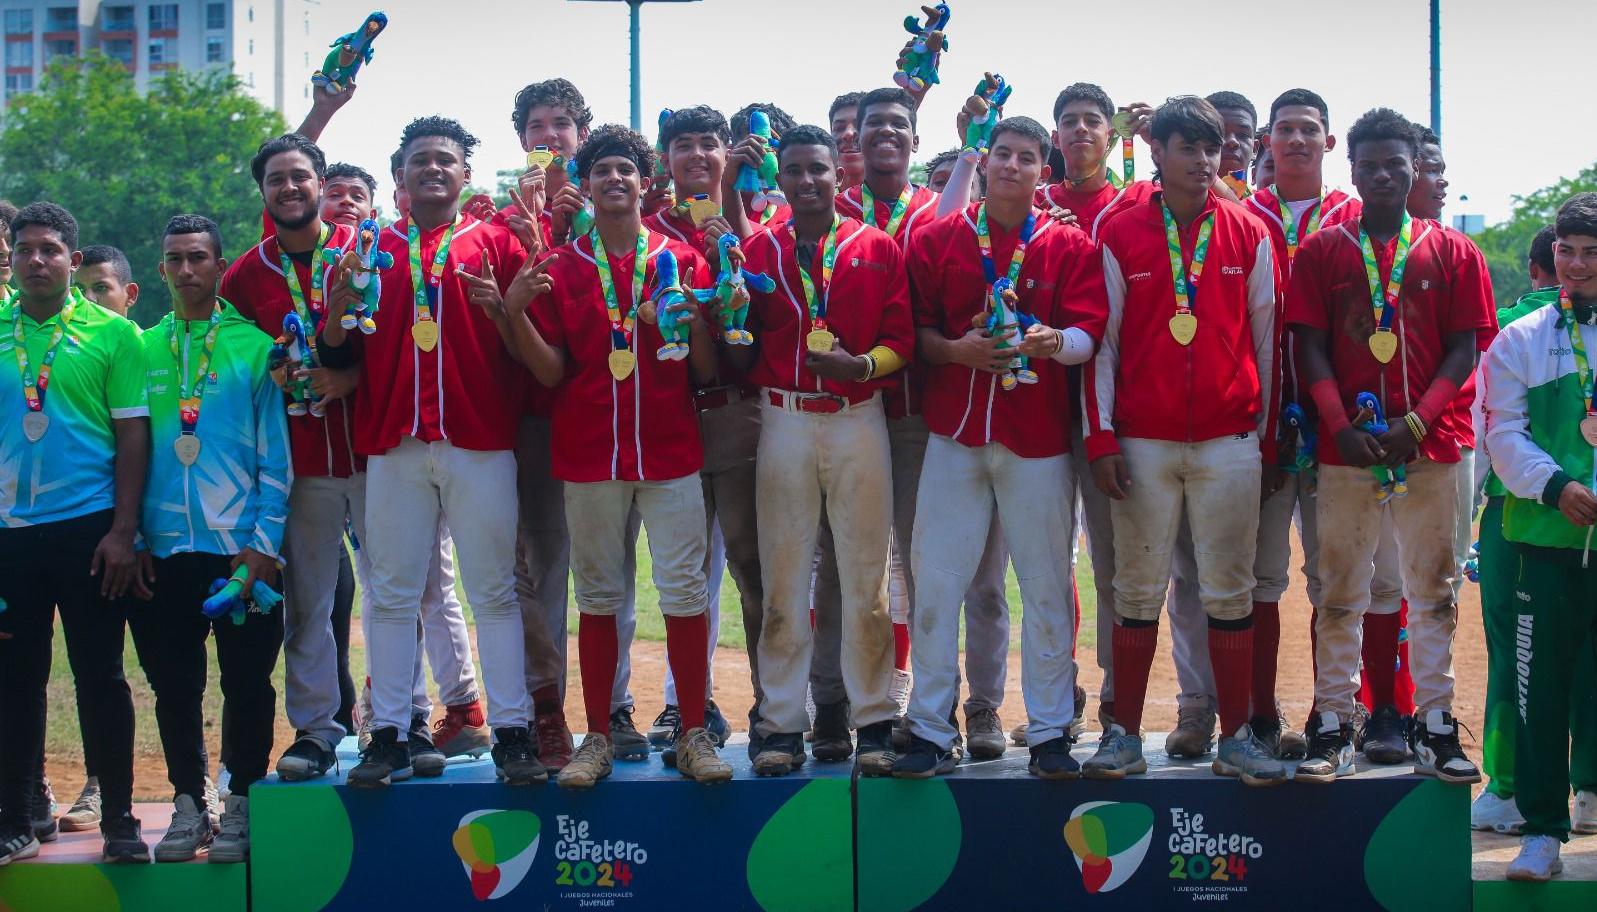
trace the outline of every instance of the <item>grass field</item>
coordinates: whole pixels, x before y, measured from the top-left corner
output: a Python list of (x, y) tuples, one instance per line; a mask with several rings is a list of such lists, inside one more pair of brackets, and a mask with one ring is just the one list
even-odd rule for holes
[[(54, 658), (48, 691), (49, 711), (46, 736), (46, 754), (53, 766), (81, 764), (82, 752), (74, 693), (64, 640), (58, 629), (54, 644)], [(136, 658), (131, 636), (127, 638), (125, 653), (127, 676), (134, 695), (136, 715), (135, 754), (148, 758), (160, 758), (161, 750), (154, 712), (154, 698)], [(637, 637), (644, 640), (664, 641), (663, 617), (657, 609), (658, 595), (652, 579), (646, 537), (639, 540), (638, 566), (639, 570)], [(732, 649), (745, 649), (740, 596), (729, 575), (721, 580), (720, 646)], [(1082, 580), (1082, 625), (1079, 646), (1088, 655), (1095, 639), (1095, 596), (1084, 550), (1078, 571)], [(221, 693), (213, 643), (208, 645), (209, 662), (205, 714), (209, 742), (214, 743), (221, 712)], [(1011, 643), (1019, 644), (1021, 605), (1018, 587), (1012, 569), (1007, 578), (1007, 594), (1011, 624)], [(365, 667), (364, 649), (357, 630), (351, 650), (351, 663), (358, 680)], [(273, 675), (279, 698), (279, 715), (282, 711), (283, 669), (281, 658)], [(163, 791), (161, 784), (140, 779), (140, 794)], [(575, 637), (578, 614), (570, 612), (569, 632)], [(465, 592), (459, 594), (470, 618)], [(62, 801), (70, 801), (71, 795), (61, 795)]]

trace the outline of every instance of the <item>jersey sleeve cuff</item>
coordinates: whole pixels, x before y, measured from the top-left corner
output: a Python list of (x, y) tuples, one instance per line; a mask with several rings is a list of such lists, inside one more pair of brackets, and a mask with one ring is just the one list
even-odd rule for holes
[(1088, 461), (1091, 462), (1108, 455), (1117, 455), (1121, 452), (1115, 435), (1109, 431), (1096, 431), (1086, 436), (1084, 440)]
[(110, 413), (111, 417), (118, 420), (144, 417), (148, 417), (150, 413), (147, 405), (142, 405), (126, 408), (111, 408)]
[(1571, 475), (1559, 469), (1552, 476), (1543, 489), (1540, 499), (1543, 505), (1556, 509), (1562, 491), (1568, 484), (1576, 480)]

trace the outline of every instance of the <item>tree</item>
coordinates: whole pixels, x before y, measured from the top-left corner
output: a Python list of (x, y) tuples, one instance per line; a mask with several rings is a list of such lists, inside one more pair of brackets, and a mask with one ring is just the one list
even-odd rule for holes
[(18, 205), (45, 198), (65, 206), (79, 220), (81, 244), (109, 243), (124, 250), (144, 291), (132, 317), (143, 326), (151, 325), (170, 309), (170, 299), (158, 275), (161, 233), (170, 216), (194, 211), (214, 219), (221, 229), (225, 255), (230, 259), (259, 242), (262, 230), (262, 203), (248, 166), (261, 141), (287, 131), (281, 116), (245, 93), (236, 77), (220, 71), (167, 71), (141, 96), (124, 66), (96, 50), (82, 58), (58, 58), (48, 66), (36, 93), (15, 96), (0, 127), (0, 194)]
[(1541, 227), (1553, 223), (1559, 206), (1575, 193), (1597, 191), (1597, 163), (1586, 168), (1573, 178), (1566, 178), (1523, 197), (1515, 196), (1514, 213), (1509, 220), (1493, 225), (1474, 238), (1485, 256), (1490, 272), (1497, 304), (1501, 307), (1509, 305), (1530, 289), (1525, 263), (1531, 242)]

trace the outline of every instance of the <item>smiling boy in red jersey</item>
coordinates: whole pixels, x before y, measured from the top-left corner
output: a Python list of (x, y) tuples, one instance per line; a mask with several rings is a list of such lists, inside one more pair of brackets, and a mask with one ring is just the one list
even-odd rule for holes
[(1213, 770), (1256, 786), (1284, 782), (1285, 772), (1247, 725), (1252, 642), (1251, 593), (1257, 511), (1234, 508), (1257, 497), (1275, 470), (1273, 366), (1277, 277), (1265, 228), (1235, 204), (1218, 198), (1211, 189), (1220, 157), (1222, 123), (1218, 112), (1202, 98), (1182, 97), (1167, 101), (1153, 116), (1150, 136), (1163, 187), (1147, 202), (1114, 216), (1099, 232), (1111, 315), (1099, 353), (1084, 371), (1089, 453), (1096, 484), (1114, 501), (1117, 624), (1112, 635), (1115, 718), (1083, 773), (1109, 779), (1144, 772), (1140, 720), (1182, 507), (1191, 521), (1218, 705), (1225, 733)]
[(461, 563), (461, 578), (475, 614), (497, 773), (511, 784), (542, 782), (548, 774), (535, 758), (527, 726), (528, 702), (523, 677), (522, 622), (514, 594), (515, 505), (503, 494), (515, 485), (514, 439), (525, 375), (506, 345), (506, 313), (525, 307), (528, 300), (504, 300), (526, 256), (510, 232), (459, 212), (460, 192), (470, 176), (469, 154), (478, 141), (453, 120), (431, 116), (411, 122), (401, 137), (399, 175), (409, 198), (410, 216), (380, 233), (378, 245), (396, 264), (385, 274), (376, 333), (362, 336), (356, 353), (336, 318), (355, 296), (346, 279), (339, 282), (322, 335), (324, 357), (361, 358), (355, 429), (356, 451), (368, 457), (367, 547), (372, 565), (370, 658), (374, 715), (372, 739), (348, 781), (356, 787), (381, 787), (413, 773), (408, 739), (418, 606), (424, 589), (440, 515), (450, 520)]
[[(1107, 318), (1101, 260), (1085, 232), (1054, 221), (1031, 205), (1033, 190), (1047, 174), (1048, 133), (1031, 118), (1014, 117), (997, 124), (985, 164), (989, 198), (922, 228), (910, 247), (910, 268), (920, 351), (931, 365), (924, 401), (930, 436), (917, 509), (915, 681), (910, 707), (911, 748), (894, 764), (895, 777), (923, 778), (952, 771), (959, 732), (948, 713), (958, 697), (959, 608), (976, 573), (997, 505), (1008, 528), (1020, 531), (1010, 550), (1025, 586), (1024, 674), (1032, 773), (1051, 779), (1075, 778), (1080, 769), (1069, 753), (1074, 687), (1070, 651), (1074, 606), (1067, 576), (1059, 572), (1072, 548), (1075, 500), (1067, 414), (1055, 405), (1070, 401), (1065, 365), (1089, 359)], [(998, 297), (1010, 293), (1024, 337), (994, 337), (980, 322)], [(1018, 376), (1011, 370), (1016, 352), (1030, 359)]]
[[(763, 693), (758, 730), (764, 741), (754, 763), (760, 775), (785, 775), (802, 762), (806, 690), (815, 640), (809, 623), (811, 566), (824, 502), (835, 540), (842, 590), (842, 675), (855, 729), (859, 729), (858, 766), (863, 775), (888, 775), (892, 764), (891, 728), (896, 708), (888, 693), (892, 654), (891, 626), (886, 615), (886, 571), (892, 495), (887, 436), (880, 394), (887, 380), (914, 353), (907, 284), (900, 246), (882, 232), (842, 216), (835, 210), (837, 147), (827, 131), (804, 125), (783, 134), (778, 181), (795, 213), (790, 223), (749, 241), (747, 269), (772, 276), (777, 288), (769, 294), (754, 291), (748, 324), (755, 346), (728, 346), (730, 355), (766, 388), (756, 482), (761, 563), (766, 597), (764, 627), (757, 652)], [(743, 229), (744, 216), (733, 212), (734, 229)]]
[[(1491, 290), (1481, 253), (1461, 236), (1405, 212), (1417, 154), (1412, 124), (1389, 109), (1374, 109), (1355, 123), (1348, 136), (1354, 183), (1362, 199), (1361, 218), (1306, 240), (1295, 264), (1286, 306), (1305, 386), (1317, 406), (1320, 428), (1318, 513), (1324, 595), (1316, 620), (1316, 714), (1307, 759), (1296, 772), (1299, 780), (1326, 783), (1352, 770), (1351, 732), (1363, 630), (1382, 513), (1392, 514), (1409, 609), (1410, 653), (1417, 715), (1409, 737), (1417, 771), (1462, 784), (1479, 781), (1479, 772), (1460, 747), (1452, 706), (1452, 641), (1458, 615), (1453, 583), (1459, 571), (1453, 548), (1460, 450), (1457, 428), (1470, 420), (1447, 414), (1463, 408), (1458, 391), (1497, 329)], [(1406, 472), (1406, 495), (1382, 498), (1369, 470), (1373, 465)], [(1354, 405), (1363, 393), (1374, 396), (1389, 427), (1378, 435), (1365, 430), (1368, 411)]]
[[(611, 772), (610, 696), (618, 658), (617, 614), (624, 604), (630, 514), (636, 509), (647, 529), (660, 605), (666, 620), (668, 656), (681, 698), (682, 725), (675, 744), (678, 771), (701, 782), (724, 781), (732, 771), (716, 754), (717, 740), (704, 727), (708, 634), (704, 567), (708, 535), (698, 471), (704, 462), (692, 404), (692, 383), (713, 377), (715, 350), (693, 299), (668, 304), (661, 263), (678, 264), (680, 288), (709, 271), (703, 259), (689, 247), (643, 228), (640, 207), (644, 183), (652, 176), (656, 153), (645, 138), (612, 124), (596, 130), (576, 153), (577, 173), (596, 204), (593, 231), (560, 248), (521, 277), (539, 299), (527, 320), (516, 315), (512, 333), (519, 356), (541, 384), (558, 389), (553, 415), (553, 472), (563, 481), (576, 596), (581, 615), (578, 644), (589, 732), (557, 780), (563, 788), (590, 788)], [(659, 358), (664, 341), (659, 325), (668, 307), (685, 319), (690, 337), (688, 359)]]

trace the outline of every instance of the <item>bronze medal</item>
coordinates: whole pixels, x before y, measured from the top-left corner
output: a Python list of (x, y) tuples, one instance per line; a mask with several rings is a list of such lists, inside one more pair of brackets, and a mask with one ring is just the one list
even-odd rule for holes
[(439, 340), (439, 330), (438, 325), (434, 320), (419, 320), (413, 324), (411, 332), (414, 341), (418, 348), (425, 352), (430, 352), (435, 348)]
[(821, 353), (830, 352), (835, 348), (836, 338), (832, 332), (824, 329), (814, 329), (807, 334), (805, 340), (807, 349), (812, 352)]
[(1197, 331), (1198, 323), (1195, 315), (1190, 312), (1179, 312), (1170, 319), (1168, 326), (1171, 334), (1180, 345), (1185, 346), (1190, 345)]
[(1368, 338), (1368, 345), (1374, 357), (1382, 364), (1390, 363), (1395, 356), (1398, 346), (1397, 336), (1388, 329), (1379, 328)]
[(180, 463), (185, 466), (192, 466), (196, 461), (201, 449), (201, 440), (193, 434), (182, 434), (174, 442), (174, 450)]
[(22, 426), (24, 435), (30, 443), (36, 443), (42, 438), (48, 429), (50, 418), (41, 411), (30, 411), (23, 417)]
[(1582, 435), (1589, 445), (1597, 448), (1597, 415), (1590, 414), (1581, 421), (1579, 427)]
[(636, 364), (636, 356), (629, 349), (612, 350), (608, 356), (608, 366), (612, 375), (617, 382), (625, 380), (634, 371)]

